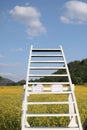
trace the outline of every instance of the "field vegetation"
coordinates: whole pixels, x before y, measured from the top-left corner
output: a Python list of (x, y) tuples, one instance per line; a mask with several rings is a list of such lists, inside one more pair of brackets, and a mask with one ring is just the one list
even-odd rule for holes
[[(2, 86), (4, 87), (0, 87), (0, 130), (20, 130), (21, 128), (21, 109), (22, 103), (23, 87), (21, 86), (12, 86), (8, 87)], [(87, 86), (76, 86), (75, 89), (76, 100), (77, 100), (79, 110), (82, 124), (87, 116)], [(67, 125), (69, 120), (67, 119), (69, 118), (65, 119), (63, 117), (58, 119), (57, 117), (55, 118), (50, 118), (52, 117), (47, 118), (43, 117), (44, 118), (30, 118), (29, 121), (31, 126), (53, 126), (51, 127), (60, 126), (65, 126)], [(67, 105), (66, 104), (64, 108), (62, 105), (59, 107), (56, 106), (58, 105), (54, 105), (54, 107), (53, 107), (49, 105), (48, 106), (44, 105), (36, 105), (28, 107), (28, 111), (32, 113), (41, 113), (43, 110), (43, 113), (58, 113), (56, 112), (63, 113), (63, 112), (67, 113), (68, 109)], [(43, 96), (37, 95), (38, 96), (32, 95), (34, 96), (30, 96), (30, 101), (57, 101), (61, 99), (61, 101), (64, 100), (66, 100), (67, 97), (65, 95), (62, 99), (61, 95), (60, 97), (58, 97), (55, 95), (50, 95), (52, 96), (46, 95), (41, 95)]]

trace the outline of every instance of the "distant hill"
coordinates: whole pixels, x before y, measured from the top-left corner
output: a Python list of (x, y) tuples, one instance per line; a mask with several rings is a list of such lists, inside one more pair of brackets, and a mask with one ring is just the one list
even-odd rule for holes
[(6, 86), (15, 85), (16, 83), (15, 82), (11, 80), (6, 78), (0, 77), (0, 86)]
[(17, 82), (15, 82), (11, 80), (6, 78), (0, 77), (0, 86), (11, 86), (20, 85), (24, 85), (26, 81), (25, 80), (21, 80)]
[(77, 61), (71, 62), (68, 64), (71, 76), (73, 83), (78, 84), (82, 84), (87, 83), (87, 58), (85, 59), (84, 59), (81, 61)]
[(23, 85), (27, 82), (25, 80), (21, 80), (17, 82), (16, 81), (16, 85)]
[[(73, 83), (76, 84), (87, 84), (87, 58), (85, 59), (84, 59), (81, 61), (75, 61), (68, 63), (68, 65), (71, 77)], [(44, 82), (51, 82), (49, 81), (55, 82), (59, 82), (63, 81), (63, 82), (67, 80), (66, 78), (58, 77), (42, 77), (44, 78), (40, 78), (38, 81), (36, 78), (36, 81), (42, 82), (46, 81)], [(64, 70), (57, 70), (57, 71), (53, 73), (55, 74), (60, 74), (64, 73)]]
[[(85, 59), (84, 59), (81, 61), (79, 61), (79, 60), (68, 63), (68, 65), (72, 81), (74, 84), (87, 84), (87, 58)], [(24, 85), (26, 81), (25, 80), (21, 80), (17, 82), (15, 82), (11, 80), (1, 77), (0, 78), (0, 86), (13, 85)], [(31, 79), (32, 83), (34, 81), (45, 82), (43, 81), (47, 82), (51, 82), (49, 81), (55, 82), (62, 81), (60, 80), (66, 81), (66, 78), (60, 79), (62, 78), (54, 77), (43, 77), (43, 78), (32, 80)], [(63, 73), (63, 71), (65, 70), (57, 70), (57, 71), (53, 73), (55, 74)]]

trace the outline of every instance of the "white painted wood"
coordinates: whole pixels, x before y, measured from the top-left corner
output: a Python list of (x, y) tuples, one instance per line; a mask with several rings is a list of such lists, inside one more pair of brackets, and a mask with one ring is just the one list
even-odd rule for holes
[(42, 60), (44, 61), (38, 60), (32, 60), (31, 63), (64, 63), (64, 61), (62, 60), (56, 61), (55, 59), (54, 61), (52, 60), (53, 61), (49, 60), (50, 61), (46, 60)]
[(30, 67), (30, 70), (56, 70), (63, 69), (67, 69), (64, 67)]
[(60, 117), (66, 117), (73, 116), (77, 116), (77, 114), (26, 114), (26, 117), (57, 117), (55, 116)]
[(29, 92), (29, 94), (68, 94), (73, 93), (71, 91), (59, 92), (41, 92), (38, 91), (34, 92)]
[[(76, 122), (76, 117), (74, 117), (70, 116), (70, 122), (68, 126), (70, 127), (74, 126), (73, 127), (79, 126), (78, 125)], [(69, 113), (75, 113), (75, 104), (69, 104)], [(72, 94), (69, 94), (68, 98), (69, 102), (72, 102), (73, 100)]]
[(68, 85), (71, 83), (67, 82), (28, 82), (28, 86), (30, 83), (31, 85), (34, 84), (46, 84), (44, 85), (51, 84), (57, 84)]
[(31, 74), (28, 76), (33, 77), (47, 77), (45, 76), (49, 77), (47, 76), (53, 77), (57, 77), (55, 76), (62, 77), (66, 77), (68, 75), (66, 74), (41, 74), (43, 75), (39, 74)]
[[(78, 123), (80, 130), (83, 130), (83, 128), (82, 128), (82, 124), (81, 124), (80, 115), (79, 115), (78, 106), (77, 105), (76, 99), (74, 94), (74, 92), (72, 87), (72, 96), (73, 96), (73, 99), (75, 103), (75, 110), (77, 114)], [(73, 86), (72, 86), (73, 87)]]
[(73, 104), (75, 102), (27, 102), (28, 105), (36, 105), (43, 104), (41, 105), (46, 104)]
[[(27, 123), (26, 115), (27, 111), (27, 106), (26, 105), (28, 92), (27, 88), (28, 90), (28, 86), (29, 76), (28, 78), (30, 71), (29, 69), (27, 71), (26, 83), (24, 91), (23, 103), (22, 106), (22, 111), (21, 124), (22, 130), (26, 129), (25, 128), (25, 124)], [(28, 64), (28, 68), (30, 67), (30, 64), (32, 52), (32, 47), (31, 45), (29, 58)]]
[(68, 67), (65, 57), (62, 47), (63, 46), (60, 46), (62, 55), (63, 55), (63, 58), (66, 69), (69, 81), (70, 83), (71, 88), (72, 87), (72, 83), (71, 78), (70, 76)]
[(50, 55), (48, 54), (44, 54), (42, 55), (43, 54), (38, 55), (40, 54), (36, 55), (38, 54), (33, 54), (32, 57), (62, 57), (62, 55), (60, 54), (53, 55), (55, 54), (51, 55), (50, 53)]
[(60, 127), (55, 127), (57, 128), (53, 127), (47, 127), (49, 128), (45, 127), (41, 128), (43, 127), (25, 127), (25, 129), (23, 130), (81, 130), (78, 128), (72, 128), (66, 127), (68, 128)]
[[(82, 130), (82, 127), (80, 118), (77, 105), (76, 100), (74, 93), (74, 87), (72, 83), (69, 71), (65, 57), (62, 47), (61, 45), (58, 49), (56, 49), (38, 48), (34, 48), (31, 46), (29, 59), (28, 64), (28, 68), (27, 72), (26, 83), (24, 91), (24, 96), (23, 100), (22, 109), (21, 123), (22, 129), (20, 130), (36, 130), (34, 129), (48, 130), (52, 129), (53, 130)], [(27, 118), (32, 117), (50, 117), (50, 116), (54, 117), (55, 116), (62, 117), (62, 116), (66, 117), (70, 117), (70, 121), (67, 128), (66, 127), (62, 128), (58, 127), (59, 128), (48, 128), (46, 127), (42, 128), (30, 127), (29, 123), (27, 122)], [(41, 104), (52, 104), (50, 105), (59, 104), (67, 104), (69, 107), (69, 113), (57, 114), (59, 113), (53, 114), (48, 113), (46, 114), (34, 114), (27, 113), (27, 106), (30, 105), (38, 105)], [(28, 102), (28, 98), (30, 94), (58, 94), (62, 95), (64, 94), (69, 95), (68, 101), (66, 101), (60, 102), (62, 101), (56, 102)], [(58, 76), (62, 77), (67, 76), (68, 78), (68, 82), (29, 82), (31, 76), (32, 78), (33, 76), (35, 77), (53, 76)], [(34, 92), (33, 93), (32, 88), (31, 86), (35, 84), (38, 85), (42, 85), (40, 84), (44, 85), (42, 86), (50, 84), (51, 85), (63, 85), (63, 87), (62, 91), (57, 91), (55, 92), (51, 91), (51, 87), (43, 87), (43, 89), (42, 91), (38, 91)], [(60, 69), (64, 69), (66, 70), (66, 74), (52, 74), (54, 75), (46, 74), (31, 74), (31, 71), (29, 70), (45, 70), (43, 71), (52, 70), (58, 70)], [(52, 67), (50, 66), (50, 63), (55, 64), (60, 66), (56, 67), (58, 66)], [(34, 64), (36, 65), (35, 62), (38, 65), (40, 62), (42, 66), (38, 67), (38, 66), (31, 66)], [(45, 62), (46, 63), (49, 63), (49, 67), (47, 66), (44, 67)], [(55, 60), (56, 57), (62, 57), (57, 59), (59, 60)], [(50, 60), (46, 59), (47, 58), (53, 59), (54, 58), (54, 60)], [(40, 61), (40, 59), (38, 60), (39, 57), (43, 58)], [(52, 54), (50, 53), (53, 52)], [(31, 59), (33, 58), (34, 60)], [(77, 119), (77, 124), (76, 122)], [(31, 64), (32, 62), (33, 64)], [(61, 59), (62, 58), (62, 61)]]
[(78, 122), (80, 130), (82, 130), (82, 127), (79, 113), (77, 104), (76, 100), (73, 89), (73, 85), (71, 79), (69, 72), (68, 66), (66, 61), (65, 56), (63, 51), (62, 46), (60, 46), (63, 57), (65, 64), (66, 69), (68, 76), (68, 78), (69, 80), (72, 93), (72, 96), (75, 103), (75, 110), (77, 114)]
[(33, 48), (32, 51), (35, 52), (56, 52), (61, 51), (60, 48), (56, 49), (56, 48), (53, 49), (49, 48), (51, 49), (45, 48)]
[(68, 126), (69, 127), (78, 127), (78, 124), (76, 122), (75, 117), (72, 117), (70, 122)]
[(30, 66), (31, 62), (30, 63), (31, 59), (32, 51), (33, 46), (31, 45), (29, 58), (28, 63), (27, 75), (26, 80), (26, 87), (28, 84), (30, 71), (30, 68), (29, 70)]
[[(45, 87), (44, 86), (43, 91), (51, 91), (51, 86), (47, 87)], [(63, 87), (63, 91), (68, 91), (69, 90), (70, 92), (69, 87)], [(32, 91), (32, 87), (28, 87), (28, 91)], [(57, 83), (57, 85), (58, 85), (58, 84)]]

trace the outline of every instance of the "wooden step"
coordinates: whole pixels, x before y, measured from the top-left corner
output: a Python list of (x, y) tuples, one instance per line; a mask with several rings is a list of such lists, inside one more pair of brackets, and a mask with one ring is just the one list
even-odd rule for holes
[(66, 69), (66, 67), (30, 67), (30, 70), (57, 70), (62, 69)]
[(62, 127), (55, 127), (57, 128), (53, 127), (26, 127), (22, 130), (81, 130), (78, 128), (74, 128), (64, 127), (66, 128)]
[(74, 117), (78, 115), (76, 114), (26, 114), (26, 117), (57, 117), (55, 116), (60, 117), (65, 117), (74, 116)]
[(66, 74), (50, 74), (52, 75), (48, 74), (30, 74), (29, 77), (65, 77), (69, 75)]
[(73, 92), (69, 91), (66, 91), (64, 92), (65, 91), (61, 92), (57, 91), (59, 92), (44, 92), (36, 91), (34, 92), (28, 92), (28, 94), (71, 94)]
[[(46, 87), (48, 86), (44, 87), (43, 85), (43, 91), (52, 91), (51, 88), (51, 84), (50, 86)], [(66, 87), (61, 88), (64, 90), (62, 91), (69, 91), (70, 89), (70, 87), (68, 86)], [(32, 87), (29, 86), (27, 89), (28, 91), (32, 91)]]
[(51, 104), (73, 104), (75, 102), (27, 102), (27, 105), (36, 105), (43, 104), (41, 105), (46, 104), (44, 105)]
[(33, 54), (32, 57), (63, 57), (62, 54), (50, 55), (52, 54), (48, 55), (50, 54), (45, 54), (41, 55), (43, 54), (37, 55), (39, 54)]
[(32, 60), (31, 63), (64, 63), (64, 61), (62, 60), (58, 60), (60, 61), (54, 60), (55, 61), (51, 60), (53, 61), (43, 60), (44, 61), (38, 60)]
[(65, 85), (69, 85), (71, 83), (67, 82), (28, 82), (28, 86), (30, 83), (31, 85), (34, 84), (44, 84), (42, 85), (50, 84), (54, 84), (61, 85), (59, 84)]

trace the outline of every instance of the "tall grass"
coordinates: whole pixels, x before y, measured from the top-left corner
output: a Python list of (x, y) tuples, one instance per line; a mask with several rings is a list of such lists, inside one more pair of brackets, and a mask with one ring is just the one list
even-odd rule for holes
[[(20, 130), (21, 128), (20, 124), (21, 118), (21, 109), (22, 103), (23, 87), (21, 86), (7, 87), (8, 86), (4, 87), (0, 87), (0, 130)], [(75, 91), (75, 93), (77, 101), (80, 114), (82, 125), (87, 115), (87, 86), (76, 86)], [(44, 118), (29, 118), (30, 125), (33, 126), (53, 126), (51, 127), (60, 126), (65, 126), (67, 125), (69, 121), (67, 117), (65, 120), (62, 116), (62, 118), (56, 118), (58, 117), (53, 118), (51, 117), (47, 118), (43, 117)], [(32, 113), (34, 112), (37, 113), (42, 113), (43, 110), (43, 113), (58, 113), (56, 112), (63, 113), (63, 112), (67, 113), (68, 109), (67, 105), (66, 104), (64, 108), (62, 105), (59, 107), (58, 108), (55, 104), (53, 108), (52, 105), (47, 105), (49, 106), (43, 105), (34, 105), (36, 106), (32, 106), (28, 107), (28, 111)], [(36, 95), (38, 96), (32, 95), (34, 96), (30, 96), (29, 100), (32, 101), (59, 101), (61, 98), (61, 102), (62, 100), (66, 100), (67, 97), (65, 95), (63, 99), (61, 96), (59, 97), (55, 95), (50, 95), (52, 96), (46, 95)]]

